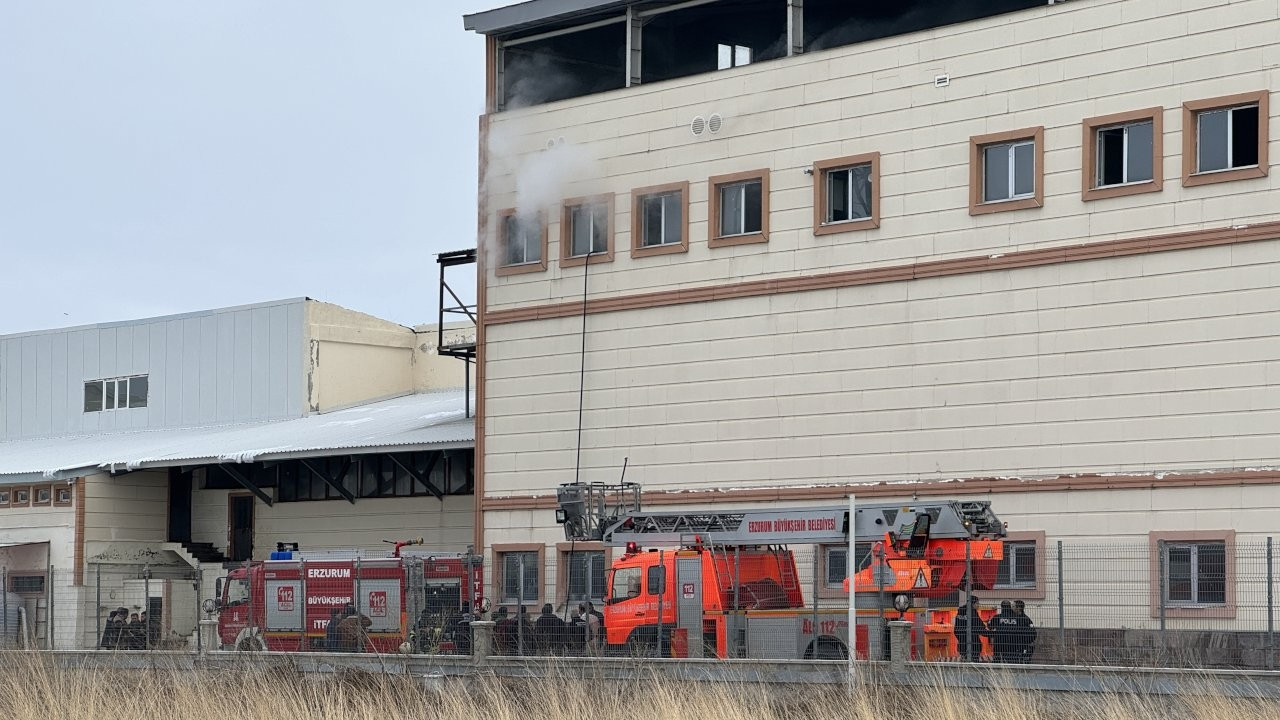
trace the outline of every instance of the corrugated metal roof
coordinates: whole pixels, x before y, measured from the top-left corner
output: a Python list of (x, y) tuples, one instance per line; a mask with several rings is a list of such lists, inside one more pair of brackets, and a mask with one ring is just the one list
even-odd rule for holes
[(245, 463), (254, 461), (326, 455), (475, 446), (474, 420), (465, 417), (463, 392), (459, 390), (407, 396), (296, 419), (217, 426), (47, 438), (0, 442), (0, 484), (36, 478), (61, 479), (99, 470), (119, 470), (217, 463)]

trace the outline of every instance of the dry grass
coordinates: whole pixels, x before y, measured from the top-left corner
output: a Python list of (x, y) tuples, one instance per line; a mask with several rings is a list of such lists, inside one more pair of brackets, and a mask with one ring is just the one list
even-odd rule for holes
[(0, 671), (5, 680), (0, 696), (0, 720), (52, 720), (66, 718), (102, 720), (390, 720), (394, 719), (439, 720), (771, 720), (846, 718), (850, 720), (1069, 720), (1255, 720), (1280, 717), (1280, 703), (1189, 695), (1183, 698), (1157, 698), (1126, 695), (1069, 695), (997, 691), (968, 691), (944, 688), (918, 689), (867, 688), (851, 697), (841, 688), (804, 686), (766, 686), (736, 683), (678, 683), (645, 679), (632, 682), (595, 682), (566, 677), (549, 680), (452, 679), (441, 693), (429, 688), (418, 678), (350, 673), (319, 681), (287, 672), (238, 671), (203, 674), (173, 670), (60, 670), (38, 655), (0, 655)]

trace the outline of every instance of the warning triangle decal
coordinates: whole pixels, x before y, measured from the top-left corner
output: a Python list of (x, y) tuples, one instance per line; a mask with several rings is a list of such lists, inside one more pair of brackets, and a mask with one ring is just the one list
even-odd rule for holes
[(918, 571), (913, 588), (929, 588), (928, 582), (922, 569)]
[(985, 549), (984, 556), (983, 554), (984, 559), (993, 559), (993, 552), (992, 548), (989, 544)]

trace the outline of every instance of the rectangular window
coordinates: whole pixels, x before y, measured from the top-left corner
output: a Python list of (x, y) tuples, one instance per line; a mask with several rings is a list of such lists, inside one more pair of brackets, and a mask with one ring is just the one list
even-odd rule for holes
[(744, 182), (730, 184), (719, 188), (720, 196), (720, 237), (761, 232), (761, 181), (753, 180)]
[(1165, 559), (1165, 601), (1172, 605), (1200, 606), (1213, 605), (1224, 605), (1226, 601), (1226, 542), (1191, 542), (1187, 543), (1169, 543), (1164, 545)]
[(1197, 114), (1198, 151), (1196, 168), (1198, 173), (1212, 172), (1256, 166), (1259, 159), (1258, 131), (1259, 109), (1257, 105), (1232, 107), (1201, 112)]
[(815, 185), (815, 235), (820, 235), (879, 227), (879, 153), (871, 153), (863, 155), (816, 162), (813, 169)]
[(54, 495), (54, 505), (64, 507), (73, 505), (73, 492), (71, 488), (66, 487), (56, 488)]
[(608, 206), (602, 202), (572, 206), (569, 211), (570, 225), (570, 257), (582, 257), (590, 253), (603, 254), (608, 250), (609, 227)]
[(542, 232), (541, 223), (535, 218), (526, 218), (514, 213), (504, 216), (503, 235), (505, 251), (505, 265), (511, 266), (542, 262)]
[(650, 595), (657, 595), (662, 594), (665, 590), (665, 567), (661, 565), (648, 568), (647, 575), (647, 593)]
[(601, 601), (605, 597), (606, 581), (606, 572), (605, 553), (601, 551), (577, 551), (566, 554), (568, 577), (568, 601)]
[[(844, 580), (854, 573), (850, 572), (848, 560), (848, 548), (844, 546), (825, 546), (823, 550), (825, 559), (825, 573), (824, 584), (829, 588), (838, 588), (843, 589)], [(860, 570), (870, 565), (874, 543), (868, 542), (860, 542), (855, 544), (856, 568)]]
[(32, 506), (50, 506), (52, 502), (52, 488), (48, 485), (33, 487), (33, 495)]
[(688, 182), (679, 182), (636, 189), (632, 191), (632, 241), (631, 254), (634, 259), (654, 255), (686, 252), (688, 247)]
[(501, 554), (502, 570), (502, 602), (511, 603), (536, 603), (539, 598), (540, 584), (540, 570), (537, 552), (506, 552)]
[(11, 502), (11, 491), (7, 490), (0, 490), (0, 508), (6, 508), (10, 506)]
[(148, 403), (149, 381), (147, 375), (86, 381), (84, 385), (84, 413), (130, 408), (146, 408)]
[(1033, 196), (1035, 189), (1034, 143), (1028, 141), (990, 146), (983, 148), (983, 202), (998, 202)]
[(871, 169), (870, 164), (828, 170), (826, 174), (827, 202), (827, 210), (824, 223), (836, 223), (868, 219), (871, 215)]
[(11, 506), (14, 507), (28, 507), (30, 504), (30, 488), (19, 488), (13, 490)]
[(721, 70), (747, 65), (752, 62), (752, 48), (740, 45), (718, 44), (717, 49), (717, 68)]
[(1097, 132), (1097, 187), (1102, 187), (1145, 182), (1153, 180), (1153, 158), (1154, 126), (1152, 120), (1100, 129)]
[(1039, 207), (1044, 203), (1042, 186), (1043, 128), (1030, 128), (1022, 130), (972, 137), (970, 141), (971, 182), (970, 189), (970, 214), (974, 215)]
[(1187, 102), (1183, 106), (1183, 184), (1187, 187), (1263, 177), (1269, 173), (1268, 149), (1270, 91), (1263, 90), (1254, 92)]
[(1035, 588), (1037, 584), (1037, 550), (1035, 541), (1025, 542), (1012, 542), (1006, 541), (1004, 545), (1004, 556), (998, 566), (995, 588), (1000, 589), (1016, 589)]
[(611, 599), (620, 600), (641, 596), (641, 569), (637, 567), (630, 567), (626, 568), (620, 568), (614, 572), (611, 591)]
[(40, 595), (44, 593), (45, 585), (45, 577), (42, 575), (9, 575), (9, 592), (27, 595)]

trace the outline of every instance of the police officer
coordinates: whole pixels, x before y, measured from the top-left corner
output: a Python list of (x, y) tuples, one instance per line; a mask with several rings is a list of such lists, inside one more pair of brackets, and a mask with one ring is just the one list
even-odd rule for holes
[(996, 661), (1000, 663), (1009, 663), (1016, 662), (1020, 655), (1021, 636), (1019, 619), (1014, 612), (1012, 604), (1009, 600), (1005, 600), (1000, 603), (1000, 612), (991, 619), (989, 627)]
[[(956, 638), (960, 657), (971, 662), (978, 662), (981, 656), (981, 636), (989, 636), (989, 629), (978, 613), (978, 597), (970, 596), (968, 607), (958, 610), (954, 624), (953, 631)], [(967, 642), (971, 635), (972, 643)]]
[(1016, 662), (1029, 663), (1034, 653), (1037, 636), (1037, 630), (1025, 611), (1025, 602), (1019, 600), (1014, 602), (1013, 609), (1018, 621), (1018, 638)]

